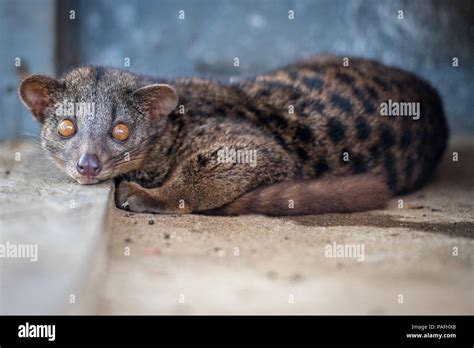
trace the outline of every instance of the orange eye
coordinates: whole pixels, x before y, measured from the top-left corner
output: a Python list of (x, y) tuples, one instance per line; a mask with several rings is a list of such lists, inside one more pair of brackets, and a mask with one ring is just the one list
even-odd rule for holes
[(123, 141), (127, 140), (129, 136), (129, 129), (126, 125), (122, 123), (119, 123), (113, 127), (112, 131), (112, 135), (116, 140)]
[(76, 132), (76, 127), (74, 123), (70, 120), (68, 119), (64, 119), (59, 123), (58, 128), (58, 132), (60, 136), (67, 137), (67, 138), (73, 136)]

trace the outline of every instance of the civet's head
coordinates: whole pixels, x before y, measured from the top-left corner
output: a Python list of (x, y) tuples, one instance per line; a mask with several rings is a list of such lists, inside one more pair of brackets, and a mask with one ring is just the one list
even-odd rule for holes
[(82, 67), (71, 71), (58, 80), (42, 75), (31, 75), (22, 80), (19, 87), (19, 94), (22, 101), (38, 122), (42, 124), (41, 139), (42, 146), (60, 167), (71, 177), (81, 184), (93, 184), (139, 168), (149, 147), (149, 140), (157, 135), (164, 126), (166, 117), (177, 105), (178, 97), (174, 89), (166, 84), (143, 84), (135, 74), (116, 69), (93, 67)]

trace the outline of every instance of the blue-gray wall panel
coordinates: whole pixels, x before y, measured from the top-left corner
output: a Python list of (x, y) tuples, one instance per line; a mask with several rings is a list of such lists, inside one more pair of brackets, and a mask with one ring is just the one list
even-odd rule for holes
[[(54, 74), (54, 0), (0, 0), (0, 77), (0, 139), (10, 138), (24, 135), (28, 133), (37, 134), (39, 128), (30, 115), (21, 104), (18, 98), (17, 91), (18, 83), (21, 77), (20, 73), (35, 72), (49, 74)], [(21, 68), (15, 67), (15, 57), (21, 58)]]
[[(80, 26), (79, 35), (80, 58), (83, 64), (122, 66), (125, 56), (131, 59), (131, 70), (169, 77), (184, 75), (195, 75), (224, 78), (234, 75), (248, 75), (264, 71), (299, 58), (321, 52), (369, 57), (416, 72), (432, 82), (441, 92), (452, 129), (456, 132), (474, 133), (474, 99), (472, 93), (474, 86), (474, 0), (445, 1), (431, 0), (422, 1), (328, 0), (143, 0), (136, 1), (120, 0), (100, 0), (94, 1), (78, 0), (73, 6), (78, 19), (70, 24)], [(22, 30), (22, 21), (9, 22), (9, 32), (25, 30), (22, 39), (6, 38), (7, 34), (0, 34), (3, 47), (7, 47), (10, 60), (14, 52), (27, 56), (36, 72), (47, 72), (51, 70), (52, 59), (45, 48), (52, 44), (45, 36), (51, 14), (46, 13), (46, 19), (38, 20), (50, 7), (46, 6), (41, 9), (36, 6), (21, 15), (33, 22)], [(32, 1), (21, 0), (14, 2), (24, 11), (25, 3), (52, 3), (44, 0)], [(240, 58), (240, 68), (236, 70), (232, 65), (234, 56)], [(452, 67), (452, 57), (459, 57), (459, 68)], [(288, 10), (295, 10), (295, 20), (288, 20)], [(185, 10), (185, 20), (178, 19), (179, 10)], [(404, 11), (404, 20), (397, 19), (399, 9)], [(11, 99), (8, 110), (19, 103)], [(0, 19), (10, 16), (3, 11)], [(3, 135), (12, 133), (7, 129)], [(23, 127), (30, 127), (26, 121)]]

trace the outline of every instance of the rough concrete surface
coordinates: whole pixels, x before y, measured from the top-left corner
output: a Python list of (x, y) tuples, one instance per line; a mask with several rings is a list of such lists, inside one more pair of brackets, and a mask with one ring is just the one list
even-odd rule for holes
[(89, 187), (81, 186), (66, 177), (46, 156), (40, 148), (29, 143), (5, 143), (0, 146), (0, 244), (14, 251), (20, 245), (37, 246), (25, 257), (6, 257), (0, 257), (0, 314), (56, 314), (89, 312), (94, 310), (98, 271), (103, 270), (106, 245), (106, 224), (109, 208), (109, 196), (112, 191), (111, 182)]
[[(109, 264), (99, 301), (98, 313), (115, 314), (216, 314), (220, 313), (291, 314), (473, 314), (473, 266), (474, 190), (473, 179), (474, 143), (470, 140), (457, 142), (446, 154), (443, 164), (434, 179), (422, 189), (408, 195), (392, 199), (387, 210), (353, 214), (337, 214), (316, 216), (271, 218), (262, 216), (224, 217), (135, 214), (114, 208), (111, 217), (112, 225)], [(364, 259), (325, 257), (325, 245), (340, 244), (358, 244), (364, 246)], [(452, 162), (452, 151), (458, 152), (459, 161)], [(398, 207), (402, 199), (404, 208)]]

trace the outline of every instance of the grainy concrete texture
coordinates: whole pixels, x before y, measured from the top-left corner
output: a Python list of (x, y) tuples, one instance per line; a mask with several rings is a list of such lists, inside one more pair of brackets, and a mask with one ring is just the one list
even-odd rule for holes
[[(8, 250), (8, 257), (3, 257), (0, 251), (0, 314), (42, 314), (93, 311), (98, 277), (104, 270), (106, 252), (107, 220), (112, 189), (112, 183), (105, 183), (91, 187), (81, 186), (69, 179), (47, 158), (42, 149), (29, 143), (5, 143), (0, 146), (0, 248), (5, 245)], [(30, 257), (12, 257), (15, 250), (27, 246), (32, 246)]]
[[(197, 314), (238, 313), (279, 314), (473, 314), (474, 187), (473, 181), (474, 143), (472, 139), (454, 143), (446, 154), (443, 164), (431, 182), (419, 191), (392, 199), (388, 209), (364, 213), (272, 218), (261, 216), (223, 217), (134, 214), (110, 206), (111, 185), (106, 183), (98, 186), (81, 186), (71, 182), (27, 144), (0, 146), (0, 192), (1, 242), (39, 243), (39, 260), (35, 263), (25, 260), (0, 259), (1, 300), (0, 313)], [(364, 245), (363, 260), (325, 257), (325, 245)], [(14, 163), (15, 152), (21, 152), (26, 160)], [(459, 162), (452, 162), (452, 151), (458, 152)], [(71, 198), (77, 202), (76, 209), (69, 208)], [(75, 303), (69, 303), (70, 293), (76, 294)], [(399, 208), (399, 199), (403, 199), (403, 208)]]

